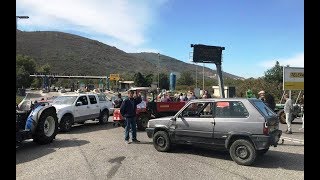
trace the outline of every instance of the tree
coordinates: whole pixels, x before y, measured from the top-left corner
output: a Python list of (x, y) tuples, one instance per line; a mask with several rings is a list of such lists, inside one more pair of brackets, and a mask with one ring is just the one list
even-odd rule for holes
[(191, 73), (189, 71), (185, 71), (181, 73), (180, 77), (177, 81), (177, 84), (180, 85), (185, 85), (190, 86), (195, 84), (195, 82), (193, 78), (192, 77)]
[(137, 73), (135, 73), (134, 76), (134, 81), (135, 85), (139, 87), (143, 87), (145, 83), (145, 79), (143, 75), (139, 72)]
[(26, 88), (30, 87), (31, 84), (33, 79), (34, 78), (30, 77), (30, 74), (34, 74), (36, 70), (36, 65), (35, 61), (31, 58), (27, 56), (19, 55), (17, 55), (16, 58), (16, 90), (19, 88), (23, 87)]
[(169, 80), (168, 75), (164, 73), (160, 73), (159, 76), (159, 83), (160, 89), (167, 89), (168, 91), (169, 87)]
[(265, 73), (264, 79), (268, 82), (273, 83), (282, 84), (283, 80), (283, 69), (280, 65), (278, 61), (277, 60), (275, 66), (274, 66), (270, 69), (268, 69)]

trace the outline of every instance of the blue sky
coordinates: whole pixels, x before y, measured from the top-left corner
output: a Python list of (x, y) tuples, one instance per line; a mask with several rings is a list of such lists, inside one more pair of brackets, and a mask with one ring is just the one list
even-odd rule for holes
[[(248, 0), (127, 0), (53, 0), (49, 1), (43, 0), (16, 0), (16, 15), (27, 15), (31, 18), (18, 20), (18, 29), (25, 31), (60, 31), (75, 34), (94, 39), (128, 52), (152, 52), (164, 54), (186, 62), (190, 63), (189, 55), (192, 50), (189, 44), (204, 44), (224, 47), (222, 69), (226, 72), (247, 78), (263, 76), (265, 71), (274, 65), (277, 59), (283, 65), (289, 65), (293, 67), (304, 67), (304, 0), (270, 0), (266, 1)], [(207, 64), (205, 66), (215, 69), (215, 65)]]

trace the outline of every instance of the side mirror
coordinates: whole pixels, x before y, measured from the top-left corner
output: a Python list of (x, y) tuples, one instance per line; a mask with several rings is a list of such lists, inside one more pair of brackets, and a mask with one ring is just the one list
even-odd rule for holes
[(76, 106), (81, 106), (82, 104), (82, 102), (76, 102)]

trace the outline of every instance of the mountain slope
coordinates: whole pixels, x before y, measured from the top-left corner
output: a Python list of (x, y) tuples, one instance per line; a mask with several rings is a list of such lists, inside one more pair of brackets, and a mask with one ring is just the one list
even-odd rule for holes
[[(17, 32), (17, 46), (16, 53), (18, 54), (27, 55), (34, 58), (38, 65), (42, 65), (47, 63), (52, 67), (51, 71), (54, 73), (63, 74), (86, 75), (107, 75), (111, 73), (127, 73), (131, 74), (135, 72), (148, 73), (157, 73), (158, 71), (157, 67), (159, 56), (155, 53), (127, 53), (114, 47), (102, 43), (98, 41), (67, 33), (46, 31), (28, 32), (18, 31)], [(178, 75), (183, 71), (196, 71), (196, 66), (161, 54), (160, 57), (160, 68), (159, 72), (163, 72), (167, 73), (174, 72)], [(209, 76), (214, 77), (216, 71), (205, 67), (205, 76)], [(234, 78), (242, 78), (228, 73), (224, 73), (224, 76)], [(202, 67), (198, 66), (199, 74), (202, 74)]]

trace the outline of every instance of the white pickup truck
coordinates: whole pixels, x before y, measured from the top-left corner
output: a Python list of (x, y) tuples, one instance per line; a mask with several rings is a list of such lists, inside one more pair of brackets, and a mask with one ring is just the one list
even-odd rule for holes
[(104, 94), (100, 94), (90, 93), (86, 94), (76, 93), (67, 94), (57, 97), (51, 104), (56, 108), (57, 112), (59, 127), (61, 131), (69, 131), (74, 123), (83, 123), (87, 120), (99, 120), (99, 124), (104, 124), (108, 122), (109, 115), (113, 115), (112, 102), (108, 100)]

